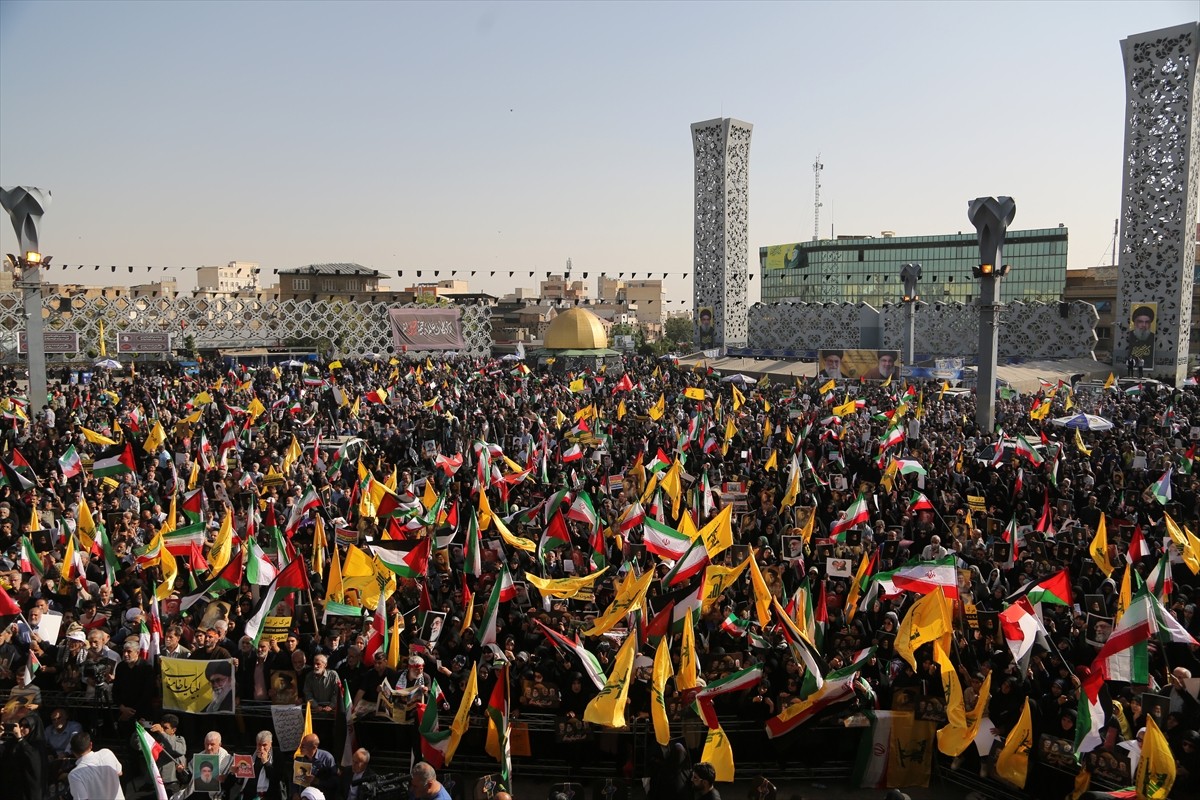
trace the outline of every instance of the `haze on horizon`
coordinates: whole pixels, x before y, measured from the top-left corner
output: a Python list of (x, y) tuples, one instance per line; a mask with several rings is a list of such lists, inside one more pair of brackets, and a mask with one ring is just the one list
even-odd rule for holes
[[(46, 280), (77, 283), (141, 283), (172, 276), (191, 287), (190, 267), (239, 260), (261, 262), (264, 284), (275, 283), (270, 270), (344, 260), (389, 272), (391, 289), (458, 270), (474, 290), (501, 294), (562, 269), (568, 256), (594, 296), (596, 274), (667, 274), (668, 312), (690, 307), (692, 248), (692, 122), (729, 115), (755, 125), (750, 164), (750, 248), (812, 238), (814, 158), (823, 160), (821, 233), (933, 235), (969, 230), (966, 203), (978, 195), (1010, 195), (1018, 201), (1014, 229), (1068, 226), (1071, 268), (1110, 263), (1112, 230), (1120, 205), (1125, 85), (1118, 42), (1128, 35), (1196, 20), (1195, 2), (1027, 3), (487, 3), (33, 2), (6, 0), (0, 4), (0, 183), (48, 187), (55, 198), (43, 222), (42, 247), (59, 264), (137, 265), (134, 274), (51, 269)], [(0, 252), (15, 250), (14, 231), (3, 222)]]

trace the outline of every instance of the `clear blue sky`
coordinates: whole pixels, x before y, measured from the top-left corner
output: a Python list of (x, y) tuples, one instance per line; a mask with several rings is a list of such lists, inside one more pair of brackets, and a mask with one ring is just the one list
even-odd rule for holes
[[(482, 3), (22, 2), (0, 1), (0, 183), (39, 185), (54, 191), (41, 246), (60, 263), (189, 266), (248, 259), (280, 270), (316, 262), (349, 261), (392, 272), (393, 289), (415, 280), (414, 270), (480, 270), (471, 289), (502, 293), (573, 260), (576, 273), (598, 274), (668, 272), (669, 311), (690, 305), (692, 245), (692, 122), (730, 115), (755, 124), (751, 156), (750, 247), (809, 239), (813, 224), (812, 162), (819, 151), (824, 163), (822, 233), (929, 235), (969, 229), (965, 204), (975, 196), (1008, 194), (1018, 201), (1015, 228), (1069, 226), (1071, 267), (1104, 263), (1120, 201), (1124, 90), (1120, 38), (1196, 19), (1196, 2), (832, 3)], [(100, 283), (114, 276), (55, 270), (51, 279)], [(5, 220), (0, 245), (11, 252), (16, 238)], [(114, 283), (158, 278), (141, 270)]]

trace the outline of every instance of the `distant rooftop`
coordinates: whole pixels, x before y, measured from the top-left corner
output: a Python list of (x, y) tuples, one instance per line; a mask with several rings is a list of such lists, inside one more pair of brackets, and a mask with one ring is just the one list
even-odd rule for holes
[(314, 264), (292, 270), (281, 270), (278, 274), (297, 275), (354, 275), (379, 276), (378, 270), (369, 269), (358, 264), (348, 263), (328, 263), (324, 264)]

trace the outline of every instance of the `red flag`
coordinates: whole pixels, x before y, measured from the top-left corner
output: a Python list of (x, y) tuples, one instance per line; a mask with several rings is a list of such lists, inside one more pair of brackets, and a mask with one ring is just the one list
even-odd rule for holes
[(629, 391), (633, 389), (633, 384), (627, 372), (616, 385), (613, 391)]

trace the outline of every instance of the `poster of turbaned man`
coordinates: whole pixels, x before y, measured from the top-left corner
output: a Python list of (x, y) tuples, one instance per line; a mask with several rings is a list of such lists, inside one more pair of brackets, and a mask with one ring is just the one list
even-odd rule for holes
[(205, 661), (185, 659), (163, 658), (161, 662), (164, 709), (193, 713), (210, 714), (234, 714), (235, 672), (232, 659)]

